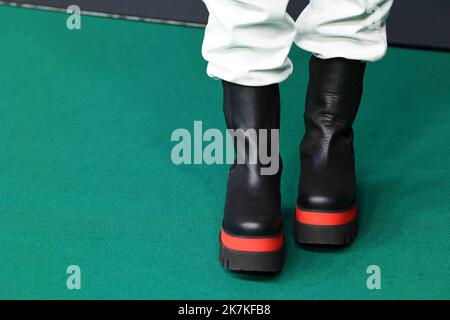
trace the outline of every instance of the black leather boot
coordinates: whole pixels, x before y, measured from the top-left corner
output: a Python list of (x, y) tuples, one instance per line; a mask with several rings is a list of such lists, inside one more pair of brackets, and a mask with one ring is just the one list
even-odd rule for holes
[[(253, 143), (255, 139), (251, 134), (244, 136), (247, 148), (238, 145), (237, 153), (241, 155), (245, 154), (245, 161), (235, 162), (231, 167), (228, 178), (223, 224), (220, 236), (220, 261), (223, 267), (229, 270), (263, 272), (276, 272), (281, 269), (283, 261), (282, 253), (283, 241), (283, 236), (281, 228), (281, 200), (280, 191), (281, 159), (277, 150), (270, 150), (270, 132), (267, 133), (267, 147), (269, 156), (272, 152), (277, 152), (276, 158), (279, 163), (273, 174), (262, 174), (261, 170), (270, 166), (258, 156), (256, 161), (251, 161), (250, 150), (258, 154), (260, 147)], [(224, 103), (224, 112), (228, 129), (241, 130), (255, 129), (258, 143), (262, 142), (258, 129), (279, 129), (280, 117), (280, 102), (278, 85), (255, 87), (244, 86), (223, 81)], [(234, 139), (235, 147), (238, 140)]]
[(357, 221), (355, 191), (356, 187), (353, 142), (353, 131), (352, 126), (356, 116), (362, 95), (365, 66), (364, 62), (340, 58), (322, 59), (312, 56), (310, 63), (310, 76), (307, 93), (304, 118), (305, 126), (305, 134), (300, 144), (301, 172), (296, 214), (296, 238), (299, 243), (306, 244), (333, 245), (344, 245), (352, 242), (356, 236), (358, 227)]

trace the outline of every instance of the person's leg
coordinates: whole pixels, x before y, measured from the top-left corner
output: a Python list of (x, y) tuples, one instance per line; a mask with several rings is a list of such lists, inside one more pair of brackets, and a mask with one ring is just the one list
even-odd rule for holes
[(301, 48), (312, 53), (319, 58), (326, 59), (338, 57), (354, 60), (369, 61), (375, 61), (380, 59), (385, 55), (387, 47), (386, 36), (386, 22), (393, 0), (311, 0), (309, 5), (303, 11), (296, 22), (297, 32), (295, 43)]
[[(280, 101), (278, 83), (287, 78), (293, 69), (287, 56), (295, 36), (295, 24), (286, 13), (287, 0), (204, 0), (210, 13), (203, 46), (203, 56), (208, 62), (207, 72), (211, 77), (222, 79), (224, 98), (223, 108), (228, 129), (245, 131), (245, 146), (249, 148), (243, 152), (241, 143), (238, 155), (245, 155), (245, 162), (235, 163), (231, 168), (228, 177), (224, 216), (220, 238), (220, 262), (225, 269), (244, 271), (277, 272), (281, 269), (283, 261), (282, 257), (283, 237), (281, 226), (281, 206), (280, 185), (281, 167), (272, 174), (263, 174), (264, 165), (259, 155), (262, 140), (259, 130), (264, 129), (268, 130), (279, 129), (280, 109)], [(271, 139), (267, 139), (265, 147), (275, 154), (278, 163), (278, 150), (271, 149)], [(258, 157), (256, 163), (251, 163), (250, 145), (253, 155)], [(256, 135), (252, 135), (250, 130), (255, 130)]]
[(385, 21), (393, 0), (311, 0), (310, 4), (301, 15), (297, 23), (299, 33), (296, 42), (299, 46), (313, 53), (310, 63), (310, 76), (307, 93), (304, 118), (305, 126), (305, 133), (300, 146), (301, 172), (296, 217), (296, 238), (299, 243), (331, 245), (344, 245), (353, 241), (357, 234), (356, 185), (352, 126), (358, 110), (362, 94), (365, 61), (379, 60), (386, 52)]
[(205, 32), (202, 50), (203, 57), (208, 61), (207, 72), (209, 76), (242, 85), (251, 86), (263, 86), (282, 82), (292, 73), (292, 64), (288, 57), (289, 52), (296, 33), (294, 22), (286, 12), (288, 0), (203, 0), (209, 12), (209, 17)]

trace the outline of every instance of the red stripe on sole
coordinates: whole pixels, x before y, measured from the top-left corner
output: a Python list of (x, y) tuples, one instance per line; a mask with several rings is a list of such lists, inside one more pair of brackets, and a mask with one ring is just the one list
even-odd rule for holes
[(229, 249), (238, 251), (257, 252), (270, 252), (277, 251), (281, 249), (283, 245), (283, 234), (280, 234), (279, 236), (267, 238), (252, 238), (236, 237), (231, 235), (227, 233), (222, 229), (220, 238), (222, 243), (225, 247)]
[(357, 212), (356, 205), (349, 210), (344, 212), (319, 212), (307, 211), (297, 208), (296, 211), (296, 218), (298, 222), (305, 224), (317, 225), (326, 226), (331, 226), (342, 225), (351, 222), (356, 216)]

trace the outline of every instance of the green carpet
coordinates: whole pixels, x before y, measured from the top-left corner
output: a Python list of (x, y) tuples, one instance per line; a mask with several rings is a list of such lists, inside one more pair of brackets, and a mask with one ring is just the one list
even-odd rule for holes
[[(349, 248), (332, 252), (315, 252), (297, 248), (292, 235), (298, 173), (298, 143), (303, 131), (302, 115), (306, 84), (308, 55), (294, 47), (290, 53), (296, 68), (293, 76), (282, 85), (282, 148), (285, 164), (282, 189), (284, 222), (287, 236), (287, 258), (283, 273), (273, 278), (235, 275), (221, 269), (218, 262), (218, 232), (220, 227), (227, 165), (172, 165), (170, 135), (175, 128), (193, 128), (193, 120), (202, 120), (204, 128), (223, 128), (220, 83), (207, 78), (200, 52), (203, 31), (199, 29), (88, 17), (83, 17), (81, 31), (67, 31), (65, 14), (0, 6), (0, 298), (103, 299), (109, 298), (270, 299), (385, 299), (450, 298), (449, 247), (450, 195), (450, 54), (392, 48), (382, 61), (368, 66), (363, 101), (356, 125), (356, 148), (361, 225), (358, 241)], [(66, 285), (66, 267), (73, 264), (81, 266), (82, 290), (67, 290)], [(382, 274), (382, 290), (368, 290), (366, 268), (373, 264), (380, 266)]]

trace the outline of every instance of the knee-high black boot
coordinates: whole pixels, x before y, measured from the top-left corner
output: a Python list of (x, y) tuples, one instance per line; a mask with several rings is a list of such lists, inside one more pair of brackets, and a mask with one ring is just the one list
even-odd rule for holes
[(358, 227), (357, 223), (355, 191), (356, 187), (352, 126), (361, 100), (365, 67), (364, 62), (339, 58), (328, 59), (324, 60), (313, 56), (310, 62), (310, 76), (307, 93), (304, 118), (305, 126), (305, 134), (300, 144), (301, 171), (296, 216), (296, 238), (299, 243), (333, 245), (344, 245), (352, 242), (356, 236)]
[[(276, 156), (279, 165), (272, 174), (262, 173), (261, 169), (271, 166), (257, 156), (257, 161), (251, 161), (252, 157), (250, 151), (258, 153), (261, 145), (254, 144), (256, 138), (250, 134), (252, 129), (256, 130), (256, 136), (258, 143), (262, 142), (259, 129), (279, 129), (280, 115), (280, 104), (278, 84), (256, 87), (244, 86), (223, 81), (224, 101), (224, 112), (228, 129), (245, 131), (245, 161), (241, 161), (232, 165), (228, 178), (223, 224), (220, 236), (220, 261), (223, 267), (230, 270), (264, 272), (276, 272), (281, 269), (283, 261), (282, 257), (283, 237), (281, 226), (281, 201), (280, 191), (281, 159), (278, 154), (278, 150), (271, 150), (270, 131), (267, 135), (267, 149), (271, 152), (277, 152)], [(240, 155), (244, 154), (241, 144), (236, 152)], [(240, 138), (234, 140), (236, 149), (236, 142)]]

